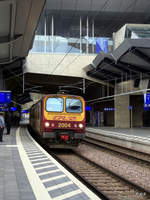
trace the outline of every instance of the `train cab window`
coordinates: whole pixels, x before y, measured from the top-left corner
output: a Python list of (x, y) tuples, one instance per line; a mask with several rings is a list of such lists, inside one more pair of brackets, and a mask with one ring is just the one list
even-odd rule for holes
[(51, 112), (62, 112), (63, 110), (63, 98), (59, 98), (55, 97), (56, 98), (48, 98), (46, 102), (46, 111)]
[(66, 99), (66, 112), (71, 113), (81, 113), (82, 111), (82, 103), (79, 99), (67, 98)]

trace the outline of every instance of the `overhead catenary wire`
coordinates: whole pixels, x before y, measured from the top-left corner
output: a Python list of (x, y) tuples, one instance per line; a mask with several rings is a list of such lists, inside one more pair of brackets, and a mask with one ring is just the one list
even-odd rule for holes
[(117, 94), (109, 96), (102, 97), (90, 100), (86, 101), (88, 103), (92, 102), (106, 99), (111, 98), (122, 96), (129, 95), (130, 94), (134, 94), (144, 92), (150, 91), (150, 88), (146, 89), (144, 89), (135, 91), (127, 92), (119, 94)]

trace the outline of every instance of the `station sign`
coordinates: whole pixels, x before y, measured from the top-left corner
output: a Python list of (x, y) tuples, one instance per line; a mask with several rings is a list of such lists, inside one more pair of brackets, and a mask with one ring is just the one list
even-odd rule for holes
[(146, 107), (150, 107), (150, 93), (145, 93), (144, 96), (144, 109)]
[(0, 103), (0, 107), (7, 107), (9, 105), (7, 103), (1, 104), (3, 103)]
[(85, 106), (85, 110), (87, 111), (91, 111), (91, 106)]
[(105, 106), (104, 111), (115, 111), (115, 108), (112, 108), (106, 107)]
[(0, 108), (0, 112), (7, 112), (8, 110), (8, 108), (6, 108), (2, 107), (4, 108)]
[(21, 112), (22, 114), (27, 113), (29, 113), (29, 110), (22, 110)]
[(12, 102), (11, 101), (11, 91), (0, 91), (0, 104), (4, 104)]
[(131, 110), (133, 109), (133, 106), (128, 106), (128, 109)]
[(10, 110), (12, 112), (17, 111), (17, 107), (10, 107), (9, 111)]

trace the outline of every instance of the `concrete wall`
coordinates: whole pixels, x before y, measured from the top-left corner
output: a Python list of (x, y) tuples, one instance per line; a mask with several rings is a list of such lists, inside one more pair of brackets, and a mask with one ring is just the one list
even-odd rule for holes
[(130, 128), (130, 112), (128, 108), (129, 104), (129, 95), (125, 95), (123, 96), (119, 96), (115, 97), (115, 128)]
[(114, 45), (114, 49), (115, 49), (124, 41), (125, 37), (125, 35), (126, 25), (124, 25), (121, 29), (114, 33), (113, 34)]
[(48, 74), (53, 75), (51, 74), (58, 75), (68, 76), (83, 77), (89, 79), (89, 77), (87, 77), (85, 72), (83, 69), (84, 67), (88, 65), (92, 62), (96, 55), (76, 54), (68, 54), (66, 57), (65, 54), (37, 54), (39, 53), (33, 54), (32, 52), (27, 58), (27, 64), (25, 70), (27, 72), (44, 74)]
[[(130, 97), (125, 95), (118, 97), (115, 98), (115, 127), (130, 128), (132, 123), (132, 127), (142, 127), (143, 125), (143, 112), (144, 108), (143, 103), (143, 94), (139, 93), (136, 93), (136, 95), (130, 95)], [(129, 92), (137, 91), (141, 89), (146, 89), (148, 84), (148, 81), (146, 80), (142, 80), (140, 83), (139, 88), (135, 88), (134, 85), (134, 83), (131, 79), (130, 81), (124, 82), (117, 84), (116, 88), (115, 89), (115, 94), (119, 94)], [(128, 111), (128, 106), (132, 106), (132, 111), (129, 110)], [(132, 121), (130, 125), (131, 115), (130, 111), (131, 112), (132, 112)], [(121, 121), (124, 123), (122, 124), (119, 119), (121, 116), (121, 120), (123, 118), (125, 119)], [(124, 112), (121, 110), (124, 109)]]

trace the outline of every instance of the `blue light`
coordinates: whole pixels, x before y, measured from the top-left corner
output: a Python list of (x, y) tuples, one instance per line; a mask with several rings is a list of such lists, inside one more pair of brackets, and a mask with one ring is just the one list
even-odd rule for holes
[(29, 111), (27, 110), (22, 110), (21, 114), (22, 113), (29, 113)]
[(85, 106), (85, 110), (87, 111), (91, 111), (91, 106)]
[(9, 105), (6, 103), (0, 103), (0, 107), (7, 107)]
[(149, 109), (149, 107), (144, 107), (144, 111), (148, 111)]
[(108, 107), (104, 108), (104, 111), (115, 111), (115, 108), (111, 108)]
[(8, 108), (0, 108), (0, 112), (3, 112), (8, 111)]
[(0, 92), (0, 104), (9, 103), (11, 102), (11, 92), (7, 92), (3, 91), (5, 92)]
[(133, 106), (128, 106), (128, 109), (131, 110), (133, 109)]
[(10, 111), (12, 112), (17, 111), (17, 108), (15, 107), (10, 107)]

